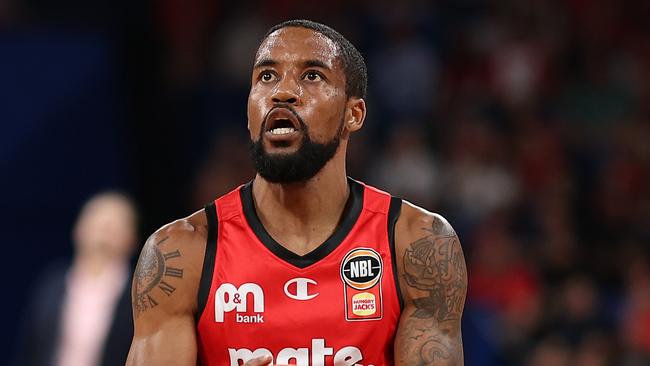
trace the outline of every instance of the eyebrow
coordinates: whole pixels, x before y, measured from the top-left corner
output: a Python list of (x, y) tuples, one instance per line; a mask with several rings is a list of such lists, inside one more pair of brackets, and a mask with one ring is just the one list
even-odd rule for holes
[(253, 68), (255, 69), (263, 67), (273, 66), (277, 65), (278, 62), (272, 59), (265, 58), (260, 60), (256, 63), (255, 64)]
[[(320, 60), (314, 59), (310, 59), (300, 62), (304, 68), (314, 67), (323, 68), (321, 69), (332, 70), (327, 64)], [(278, 64), (278, 61), (268, 58), (264, 58), (266, 59), (262, 59), (255, 63), (253, 69), (256, 69), (264, 67), (275, 66)]]
[(327, 70), (331, 70), (331, 68), (323, 62), (319, 60), (314, 59), (310, 59), (303, 62), (304, 67), (315, 67), (322, 68)]

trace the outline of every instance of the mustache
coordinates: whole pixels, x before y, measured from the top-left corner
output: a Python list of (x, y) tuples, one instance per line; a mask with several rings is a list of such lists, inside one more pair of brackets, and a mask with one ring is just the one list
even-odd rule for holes
[(273, 111), (280, 108), (286, 109), (290, 111), (294, 116), (297, 120), (300, 125), (300, 129), (303, 131), (307, 131), (307, 126), (303, 119), (292, 106), (291, 104), (285, 103), (277, 103), (264, 115), (263, 122), (261, 127), (260, 134), (266, 130), (266, 126), (268, 119), (268, 115)]

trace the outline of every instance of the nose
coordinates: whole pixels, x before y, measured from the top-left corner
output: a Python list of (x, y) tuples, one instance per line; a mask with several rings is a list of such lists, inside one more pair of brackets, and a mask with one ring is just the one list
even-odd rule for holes
[(287, 93), (276, 93), (272, 99), (274, 103), (279, 103), (296, 104), (298, 98)]
[(273, 103), (285, 103), (289, 104), (296, 105), (300, 103), (300, 86), (290, 77), (284, 77), (281, 81), (277, 83), (272, 95), (272, 99)]

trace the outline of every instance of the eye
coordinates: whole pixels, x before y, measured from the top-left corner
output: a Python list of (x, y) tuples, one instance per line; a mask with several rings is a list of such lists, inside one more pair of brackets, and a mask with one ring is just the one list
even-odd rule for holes
[(261, 81), (265, 82), (269, 82), (274, 80), (275, 79), (275, 75), (272, 72), (268, 71), (264, 71), (260, 73), (259, 78)]
[(321, 81), (323, 78), (320, 73), (319, 73), (315, 71), (309, 71), (305, 74), (304, 79), (311, 81), (318, 82), (316, 81)]

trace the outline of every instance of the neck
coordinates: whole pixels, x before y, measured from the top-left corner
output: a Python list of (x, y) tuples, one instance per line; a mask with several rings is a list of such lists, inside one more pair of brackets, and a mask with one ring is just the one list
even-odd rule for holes
[(314, 249), (327, 239), (337, 227), (349, 195), (349, 188), (344, 166), (335, 163), (342, 159), (331, 159), (317, 175), (305, 182), (285, 184), (273, 183), (267, 181), (260, 176), (256, 176), (253, 185), (253, 194), (256, 211), (262, 223), (271, 236), (279, 243), (288, 249), (300, 255), (306, 254)]
[(123, 261), (116, 258), (107, 258), (101, 253), (97, 255), (89, 254), (82, 254), (75, 257), (73, 266), (76, 272), (89, 277), (97, 277), (103, 274), (105, 271), (118, 266), (123, 265)]

